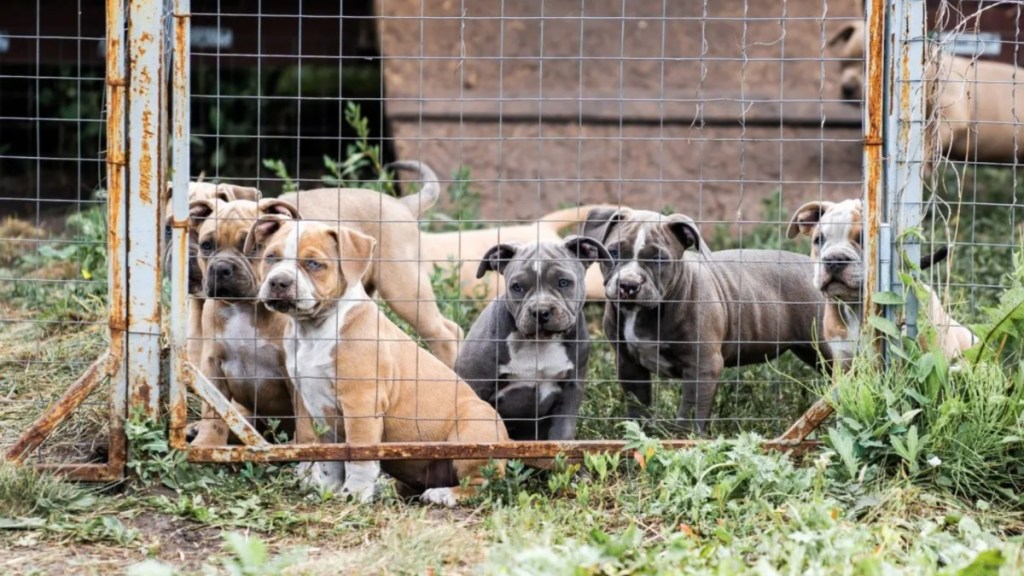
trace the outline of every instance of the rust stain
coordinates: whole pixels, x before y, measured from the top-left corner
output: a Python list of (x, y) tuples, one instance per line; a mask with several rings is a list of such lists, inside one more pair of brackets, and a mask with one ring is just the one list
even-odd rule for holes
[(140, 152), (140, 157), (138, 160), (140, 182), (138, 191), (139, 197), (143, 204), (148, 204), (152, 203), (152, 197), (150, 193), (152, 182), (153, 159), (150, 145), (153, 133), (152, 124), (152, 114), (150, 110), (146, 109), (142, 111), (142, 132)]
[[(886, 5), (882, 2), (872, 2), (871, 11), (866, 15), (867, 39), (868, 44), (866, 56), (867, 81), (865, 99), (867, 112), (864, 141), (865, 192), (866, 199), (865, 222), (865, 234), (867, 239), (864, 258), (870, 264), (866, 268), (864, 284), (864, 315), (874, 314), (873, 295), (878, 279), (877, 261), (883, 186), (882, 161), (882, 149), (884, 120), (883, 99), (884, 49), (885, 40), (884, 29)], [(865, 322), (865, 328), (871, 330)]]
[(89, 464), (65, 464), (61, 465), (47, 464), (39, 464), (34, 467), (38, 469), (54, 475), (59, 475), (72, 480), (87, 482), (113, 482), (123, 478), (123, 465), (116, 468), (109, 463), (105, 464), (87, 463)]
[[(175, 14), (174, 51), (173, 66), (174, 64), (173, 76), (176, 90), (188, 90), (186, 70), (188, 61), (188, 45), (187, 40), (190, 21), (190, 16), (186, 14)], [(185, 122), (176, 122), (174, 136), (180, 138), (185, 136)]]
[(21, 435), (7, 453), (6, 458), (15, 461), (22, 461), (26, 455), (37, 448), (53, 431), (64, 420), (94, 391), (104, 376), (108, 374), (108, 357), (110, 353), (109, 349), (90, 365), (86, 370), (67, 390), (64, 394), (30, 425), (28, 429)]
[(782, 434), (773, 441), (783, 446), (796, 446), (806, 441), (807, 437), (819, 427), (834, 411), (831, 405), (824, 399), (820, 399), (811, 406), (801, 417)]
[[(557, 442), (541, 441), (472, 444), (412, 442), (369, 445), (330, 444), (279, 445), (268, 447), (189, 447), (188, 460), (195, 462), (238, 462), (242, 461), (273, 462), (308, 460), (346, 460), (467, 459), (552, 458), (560, 454), (570, 458), (579, 458), (588, 453), (614, 452), (626, 450), (626, 441), (589, 441)], [(821, 443), (808, 441), (795, 443), (772, 440), (763, 443), (762, 448), (799, 455), (818, 448)], [(670, 440), (661, 442), (665, 448), (674, 449), (692, 448), (707, 442), (706, 440)]]

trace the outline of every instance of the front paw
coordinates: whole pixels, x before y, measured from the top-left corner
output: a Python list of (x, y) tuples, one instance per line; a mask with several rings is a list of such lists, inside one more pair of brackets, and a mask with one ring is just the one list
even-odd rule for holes
[(368, 462), (345, 462), (345, 480), (342, 490), (342, 496), (350, 496), (362, 503), (370, 502), (374, 498), (376, 483), (380, 470), (379, 462), (372, 461)]
[(420, 498), (421, 502), (425, 503), (438, 505), (452, 508), (457, 505), (458, 500), (452, 488), (434, 488), (424, 491)]

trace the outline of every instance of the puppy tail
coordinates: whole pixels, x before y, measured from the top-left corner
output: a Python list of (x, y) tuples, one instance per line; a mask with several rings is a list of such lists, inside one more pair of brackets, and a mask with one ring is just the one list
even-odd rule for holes
[(539, 221), (556, 235), (569, 226), (578, 226), (580, 223), (585, 222), (590, 211), (594, 209), (607, 208), (615, 208), (614, 206), (601, 204), (602, 205), (585, 205), (577, 207), (572, 207), (549, 213), (541, 217)]
[(925, 270), (936, 264), (940, 263), (946, 259), (948, 255), (948, 246), (942, 246), (932, 254), (928, 255), (922, 256), (919, 264), (921, 270)]
[(399, 161), (389, 164), (387, 168), (395, 170), (407, 170), (417, 172), (422, 185), (420, 190), (415, 194), (400, 198), (414, 216), (418, 219), (438, 201), (440, 194), (440, 187), (438, 179), (435, 173), (426, 163), (419, 161)]

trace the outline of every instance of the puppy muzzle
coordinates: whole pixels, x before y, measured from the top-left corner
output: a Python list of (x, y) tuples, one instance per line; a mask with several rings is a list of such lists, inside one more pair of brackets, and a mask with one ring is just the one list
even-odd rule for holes
[(267, 278), (261, 290), (260, 299), (267, 307), (275, 311), (286, 313), (294, 313), (297, 309), (297, 283), (293, 275), (289, 274), (278, 274)]
[(629, 271), (624, 271), (612, 276), (605, 285), (605, 291), (606, 299), (624, 307), (652, 308), (657, 306), (660, 296), (653, 283), (645, 274)]
[(205, 292), (208, 297), (225, 299), (246, 298), (254, 297), (258, 288), (254, 272), (249, 262), (240, 257), (214, 255), (208, 263), (205, 278)]
[(546, 301), (525, 303), (516, 315), (516, 326), (518, 331), (526, 336), (541, 339), (546, 339), (571, 330), (575, 325), (576, 316), (561, 303)]

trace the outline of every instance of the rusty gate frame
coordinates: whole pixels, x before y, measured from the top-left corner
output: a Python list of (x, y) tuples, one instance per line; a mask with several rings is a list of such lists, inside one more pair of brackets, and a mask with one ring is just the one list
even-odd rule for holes
[[(173, 116), (167, 131), (167, 57), (164, 40), (165, 1), (108, 0), (106, 19), (107, 176), (109, 184), (108, 239), (110, 294), (109, 319), (110, 347), (18, 440), (6, 455), (9, 460), (22, 461), (107, 377), (112, 378), (109, 460), (104, 464), (40, 465), (44, 469), (82, 480), (115, 480), (123, 477), (127, 448), (124, 426), (129, 407), (154, 420), (160, 413), (161, 260), (158, 251), (160, 244), (161, 188), (168, 164), (165, 134), (171, 133), (173, 189), (187, 191), (189, 175), (189, 80), (190, 0), (173, 0), (170, 15), (173, 33), (170, 78)], [(588, 452), (624, 450), (625, 442), (608, 440), (561, 442), (541, 441), (468, 444), (409, 442), (368, 445), (340, 444), (271, 445), (187, 359), (187, 194), (175, 194), (171, 203), (171, 345), (168, 400), (170, 445), (194, 462), (488, 458), (549, 458), (561, 454), (574, 459)], [(924, 0), (901, 2), (867, 0), (865, 7), (867, 29), (863, 150), (866, 245), (865, 315), (874, 311), (872, 294), (879, 289), (898, 289), (898, 279), (891, 266), (892, 236), (885, 221), (901, 208), (885, 190), (892, 185), (901, 186), (906, 199), (920, 198), (921, 122), (923, 48), (906, 40), (924, 36)], [(191, 447), (185, 439), (187, 389), (208, 403), (242, 442), (242, 446)], [(803, 453), (820, 445), (808, 438), (834, 410), (824, 398), (815, 403), (781, 435), (762, 444), (767, 449)], [(706, 440), (664, 440), (665, 447), (680, 448), (698, 445)], [(900, 227), (913, 219), (902, 213)]]

